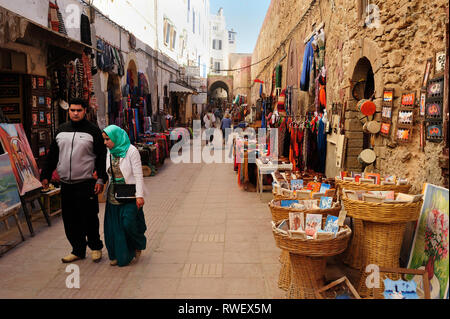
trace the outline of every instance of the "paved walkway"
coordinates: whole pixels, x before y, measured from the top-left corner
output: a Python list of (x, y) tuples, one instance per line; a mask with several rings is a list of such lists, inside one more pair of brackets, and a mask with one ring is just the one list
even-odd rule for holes
[[(272, 194), (264, 194), (263, 201), (256, 193), (242, 191), (237, 184), (237, 177), (231, 164), (175, 164), (168, 159), (156, 176), (146, 178), (145, 183), (150, 191), (144, 207), (147, 229), (148, 246), (137, 263), (122, 268), (110, 266), (106, 248), (103, 249), (103, 259), (98, 263), (92, 263), (89, 251), (87, 259), (75, 262), (80, 267), (80, 289), (70, 289), (66, 287), (66, 278), (71, 274), (66, 271), (67, 264), (62, 264), (60, 258), (69, 253), (71, 248), (65, 236), (61, 217), (52, 217), (53, 224), (50, 228), (42, 221), (36, 224), (36, 235), (0, 257), (0, 298), (159, 298), (163, 299), (186, 298), (285, 298), (286, 293), (277, 286), (280, 265), (278, 261), (280, 250), (276, 247), (271, 230), (271, 215), (266, 203)], [(104, 204), (100, 205), (101, 235), (103, 239)]]

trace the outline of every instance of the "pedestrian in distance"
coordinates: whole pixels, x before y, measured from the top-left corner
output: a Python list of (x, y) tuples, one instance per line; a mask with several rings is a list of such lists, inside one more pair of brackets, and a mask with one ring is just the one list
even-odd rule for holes
[(231, 129), (231, 118), (230, 114), (226, 112), (221, 122), (221, 128), (224, 140), (224, 144), (227, 144), (228, 139), (229, 129)]
[[(216, 121), (216, 119), (210, 108), (209, 108), (207, 113), (206, 113), (203, 118), (205, 125), (207, 141), (206, 139), (206, 145), (208, 145), (208, 141), (210, 143), (212, 143), (215, 123)], [(208, 138), (209, 136), (209, 140)]]
[[(88, 106), (84, 100), (76, 99), (69, 102), (69, 116), (70, 120), (59, 127), (51, 144), (46, 163), (41, 175), (41, 179), (44, 189), (47, 188), (53, 172), (56, 169), (60, 177), (61, 185), (61, 201), (62, 217), (66, 236), (72, 247), (72, 253), (62, 258), (62, 262), (68, 263), (85, 258), (87, 246), (91, 249), (91, 257), (94, 262), (98, 262), (102, 257), (103, 242), (100, 240), (98, 211), (99, 213), (98, 196), (103, 190), (103, 184), (107, 181), (106, 166), (106, 148), (103, 142), (102, 133), (99, 127), (85, 119)], [(98, 178), (94, 180), (94, 173)]]
[[(128, 265), (133, 259), (138, 260), (142, 252), (146, 247), (146, 239), (145, 235), (146, 227), (143, 209), (145, 188), (140, 154), (137, 148), (131, 144), (127, 133), (122, 129), (115, 125), (110, 125), (104, 129), (103, 134), (104, 142), (108, 149), (106, 161), (106, 167), (109, 177), (109, 181), (106, 193), (107, 198), (104, 223), (104, 232), (105, 242), (111, 265), (120, 267)], [(114, 188), (115, 184), (136, 184), (136, 200), (131, 202), (123, 203), (116, 200), (114, 196)]]

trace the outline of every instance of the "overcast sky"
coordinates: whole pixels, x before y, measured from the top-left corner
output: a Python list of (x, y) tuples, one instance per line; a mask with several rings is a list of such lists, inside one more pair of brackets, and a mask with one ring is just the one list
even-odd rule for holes
[(210, 0), (210, 7), (211, 13), (216, 14), (220, 7), (224, 8), (224, 13), (228, 29), (232, 28), (237, 32), (236, 39), (237, 42), (236, 53), (253, 53), (257, 38), (267, 11), (270, 4), (271, 0)]

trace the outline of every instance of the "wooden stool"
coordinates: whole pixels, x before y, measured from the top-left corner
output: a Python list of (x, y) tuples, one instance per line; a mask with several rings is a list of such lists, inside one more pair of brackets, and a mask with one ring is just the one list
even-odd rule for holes
[(61, 208), (54, 210), (52, 210), (51, 205), (51, 198), (55, 196), (60, 195), (61, 189), (59, 188), (57, 188), (53, 190), (45, 193), (41, 193), (41, 195), (44, 201), (44, 207), (49, 217), (54, 216), (61, 213), (62, 211), (62, 209)]
[[(18, 217), (18, 213), (20, 209), (21, 206), (22, 205), (18, 204), (4, 211), (0, 211), (0, 222), (6, 222), (9, 217), (13, 216), (15, 219), (17, 227), (21, 236), (22, 241), (26, 241), (21, 227), (20, 221)], [(18, 244), (16, 243), (14, 244), (8, 244), (5, 246), (10, 246), (7, 250), (11, 249), (12, 248)]]

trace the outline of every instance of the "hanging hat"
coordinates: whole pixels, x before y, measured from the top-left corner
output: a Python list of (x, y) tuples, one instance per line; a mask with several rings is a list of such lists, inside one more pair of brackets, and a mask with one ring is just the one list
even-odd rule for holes
[(372, 116), (376, 111), (376, 107), (375, 103), (370, 100), (366, 99), (363, 99), (359, 101), (357, 105), (357, 110), (358, 108), (360, 112), (366, 116)]

